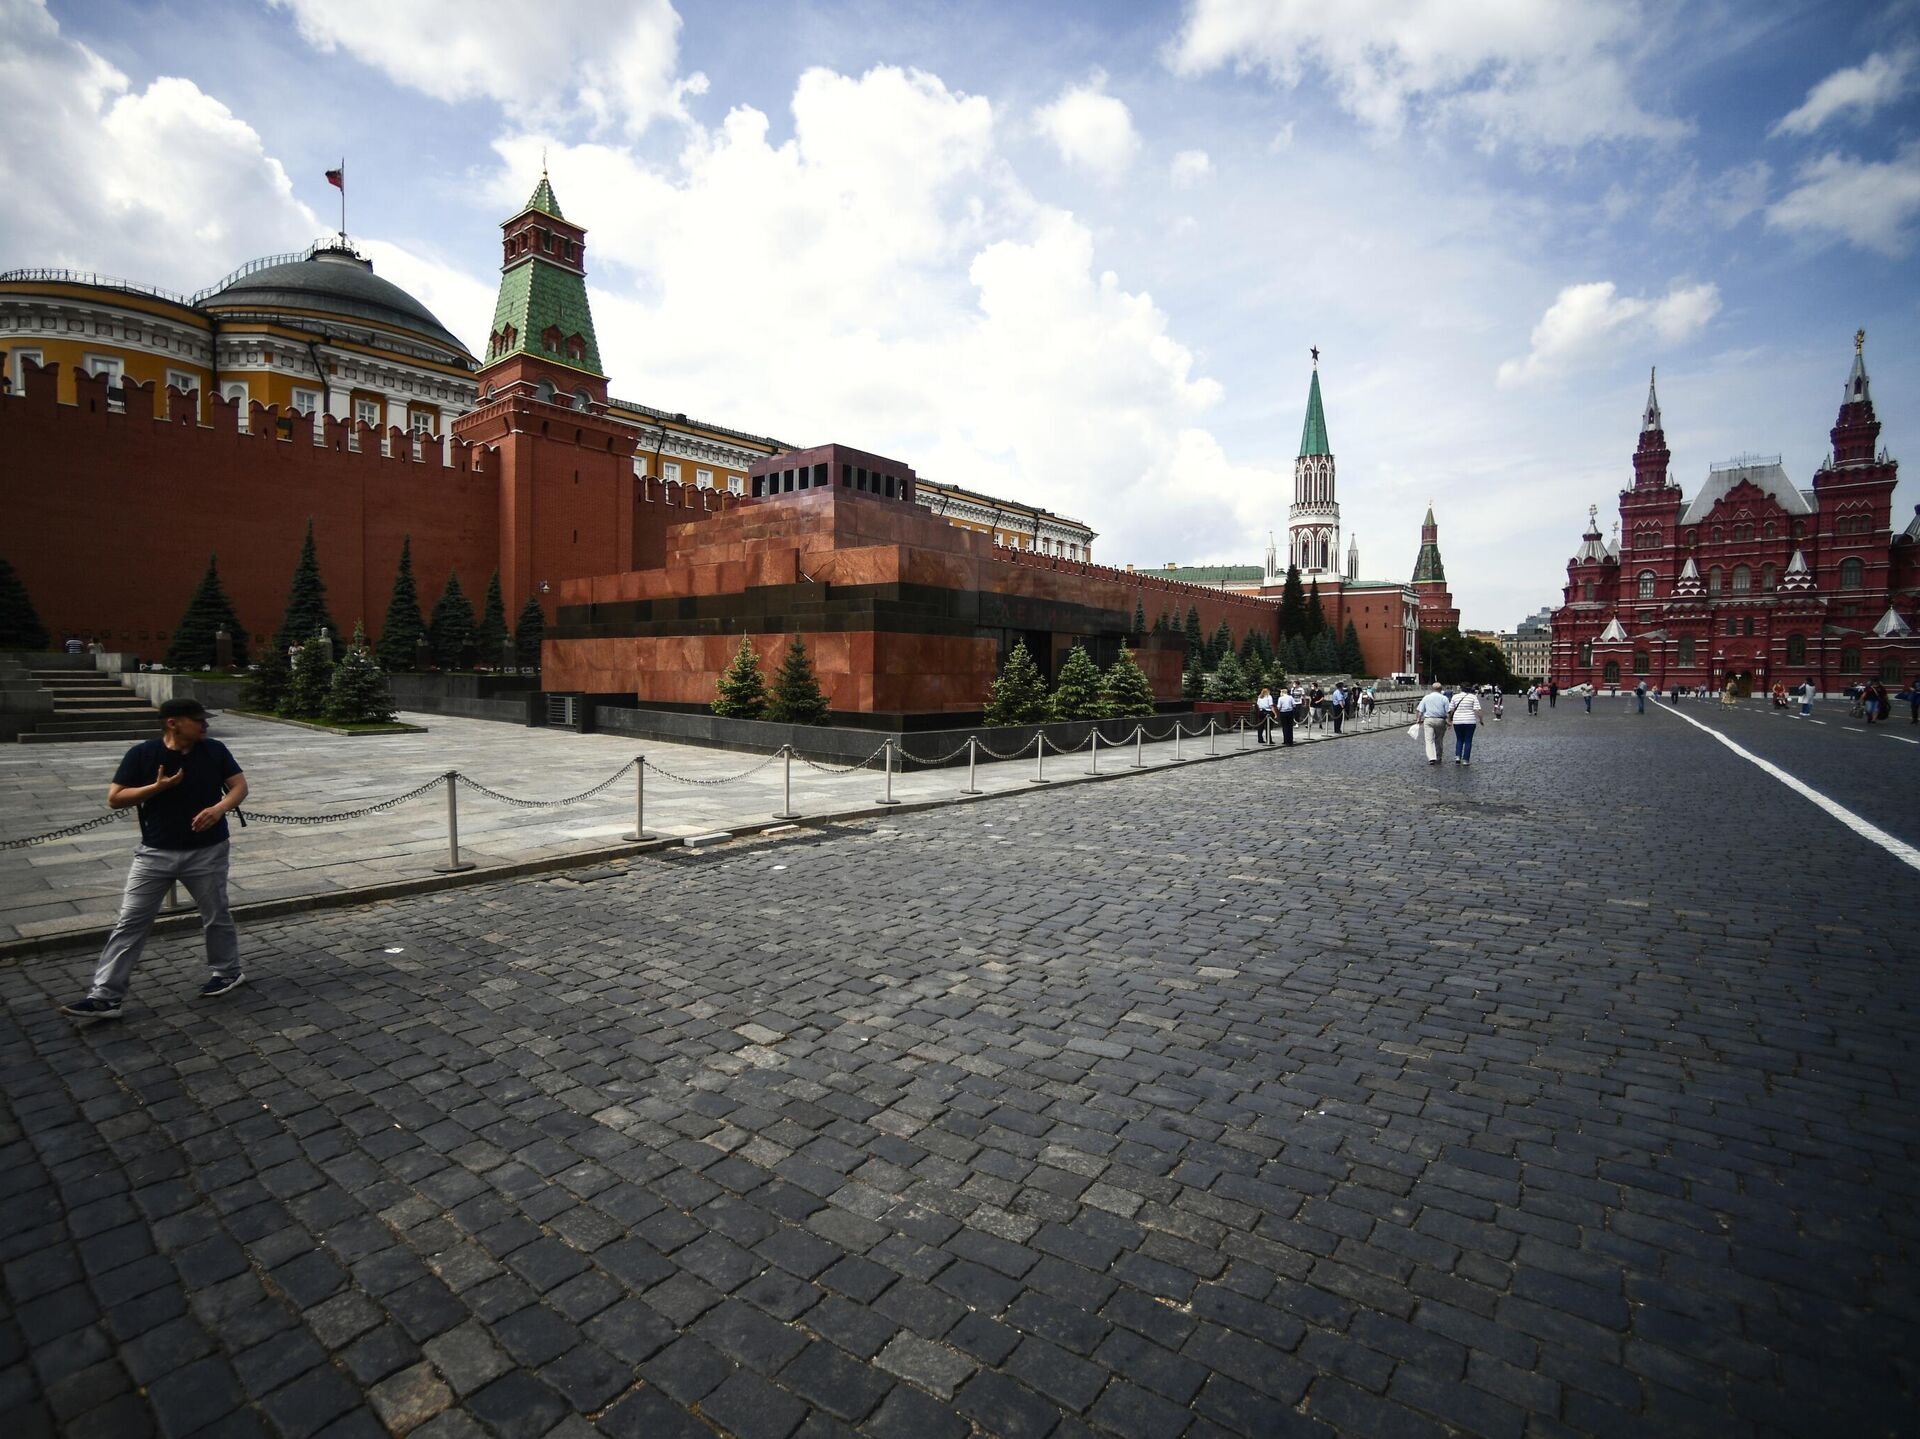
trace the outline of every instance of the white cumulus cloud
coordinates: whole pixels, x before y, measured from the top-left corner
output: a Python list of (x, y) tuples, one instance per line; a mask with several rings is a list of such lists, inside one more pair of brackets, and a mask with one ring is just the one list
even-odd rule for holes
[(657, 118), (681, 116), (683, 94), (705, 92), (705, 76), (677, 76), (679, 17), (669, 0), (639, 0), (595, 14), (590, 23), (456, 0), (270, 0), (293, 14), (302, 38), (321, 51), (342, 50), (400, 84), (447, 103), (488, 98), (522, 124), (550, 125), (575, 115), (596, 126), (637, 134)]
[(1700, 333), (1721, 307), (1719, 288), (1711, 283), (1673, 287), (1665, 296), (1652, 300), (1620, 295), (1612, 281), (1596, 281), (1564, 287), (1532, 330), (1530, 351), (1525, 358), (1504, 360), (1497, 369), (1497, 384), (1506, 388), (1553, 378), (1624, 348), (1656, 340), (1672, 346)]
[(1068, 86), (1054, 101), (1035, 113), (1036, 124), (1068, 164), (1085, 170), (1106, 183), (1117, 181), (1130, 167), (1141, 145), (1127, 106), (1121, 100), (1105, 93), (1106, 75), (1096, 71), (1087, 84)]
[(1411, 120), (1463, 126), (1485, 145), (1510, 144), (1525, 150), (1618, 139), (1667, 140), (1685, 135), (1688, 125), (1644, 110), (1633, 96), (1630, 67), (1649, 30), (1649, 13), (1633, 3), (1595, 5), (1579, 0), (1517, 0), (1464, 4), (1456, 0), (1383, 0), (1365, 5), (1333, 5), (1321, 0), (1189, 0), (1183, 25), (1166, 52), (1175, 73), (1193, 78), (1230, 65), (1241, 72), (1261, 71), (1291, 89), (1311, 71), (1324, 74), (1347, 112), (1381, 135), (1395, 135)]
[(1770, 136), (1813, 134), (1829, 121), (1843, 115), (1856, 121), (1864, 121), (1882, 106), (1902, 98), (1912, 86), (1920, 56), (1920, 48), (1909, 46), (1887, 53), (1875, 52), (1859, 65), (1838, 70), (1811, 87), (1804, 102), (1781, 118), (1769, 131)]
[(1920, 212), (1920, 141), (1909, 141), (1891, 161), (1872, 162), (1828, 152), (1799, 170), (1794, 188), (1766, 211), (1768, 225), (1817, 238), (1839, 238), (1894, 258), (1904, 255), (1910, 246), (1909, 222)]
[(240, 260), (308, 244), (324, 226), (294, 195), (289, 178), (252, 127), (186, 78), (160, 77), (143, 89), (92, 50), (63, 36), (57, 23), (38, 0), (0, 0), (0, 107), (8, 116), (7, 144), (0, 147), (0, 187), (32, 202), (10, 205), (5, 224), (7, 263), (57, 265), (101, 271), (174, 290), (191, 291), (213, 282)]
[(1204, 150), (1182, 150), (1175, 155), (1170, 168), (1171, 183), (1177, 188), (1190, 188), (1210, 177), (1213, 172), (1212, 160)]

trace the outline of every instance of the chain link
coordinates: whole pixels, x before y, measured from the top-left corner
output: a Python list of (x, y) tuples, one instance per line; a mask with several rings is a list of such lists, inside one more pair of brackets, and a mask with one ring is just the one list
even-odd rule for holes
[(71, 837), (106, 825), (126, 817), (130, 809), (110, 810), (87, 821), (43, 834), (0, 842), (0, 851), (8, 851)]
[(492, 789), (464, 775), (455, 773), (459, 783), (488, 797), (517, 808), (528, 809), (543, 809), (573, 804), (604, 792), (634, 768), (638, 761), (630, 760), (605, 780), (581, 792), (554, 800), (531, 800), (512, 796)]
[(945, 755), (934, 757), (923, 757), (912, 754), (903, 749), (899, 751), (902, 768), (909, 763), (922, 767), (933, 768), (943, 766), (968, 750), (968, 743), (964, 742)]
[(817, 772), (829, 774), (846, 774), (865, 769), (872, 764), (873, 760), (881, 756), (887, 749), (888, 745), (884, 743), (864, 760), (851, 766), (839, 767), (820, 764), (807, 759), (796, 752), (795, 756), (804, 766)]
[(676, 774), (649, 761), (647, 768), (650, 773), (690, 787), (713, 787), (751, 776), (780, 759), (785, 752), (784, 748), (773, 752), (758, 764), (736, 774), (712, 779), (697, 779)]
[(380, 802), (350, 810), (308, 815), (280, 814), (256, 811), (249, 808), (245, 812), (247, 821), (292, 826), (311, 826), (329, 824), (385, 812), (420, 798), (448, 781), (444, 773), (409, 791)]

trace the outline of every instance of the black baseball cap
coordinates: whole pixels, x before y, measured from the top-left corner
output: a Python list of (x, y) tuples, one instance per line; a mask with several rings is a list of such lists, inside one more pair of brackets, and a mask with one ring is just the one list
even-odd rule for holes
[(177, 718), (193, 719), (206, 722), (208, 718), (208, 713), (205, 707), (199, 700), (189, 697), (167, 699), (158, 707), (162, 720)]

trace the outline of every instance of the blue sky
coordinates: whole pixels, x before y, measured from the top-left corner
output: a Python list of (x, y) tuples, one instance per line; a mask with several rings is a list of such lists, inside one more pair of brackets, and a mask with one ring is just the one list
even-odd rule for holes
[[(1501, 629), (1556, 598), (1590, 503), (1610, 522), (1654, 364), (1678, 482), (1692, 494), (1714, 460), (1775, 452), (1804, 486), (1825, 454), (1856, 327), (1863, 325), (1885, 443), (1899, 457), (1920, 433), (1920, 4), (1724, 3), (1170, 0), (1170, 4), (644, 3), (549, 13), (483, 0), (281, 0), (258, 4), (0, 1), (0, 97), (9, 113), (0, 266), (61, 263), (193, 291), (257, 254), (300, 248), (338, 223), (324, 170), (346, 156), (353, 239), (476, 349), (483, 343), (497, 270), (497, 228), (534, 186), (544, 149), (562, 206), (587, 229), (596, 320), (614, 394), (806, 444), (836, 440), (895, 455), (930, 477), (1030, 500), (1088, 521), (1106, 563), (1256, 561), (1284, 525), (1313, 345), (1317, 344), (1345, 523), (1368, 577), (1406, 578), (1429, 501), (1464, 624)], [(1910, 479), (1896, 497), (1898, 525), (1920, 496)]]

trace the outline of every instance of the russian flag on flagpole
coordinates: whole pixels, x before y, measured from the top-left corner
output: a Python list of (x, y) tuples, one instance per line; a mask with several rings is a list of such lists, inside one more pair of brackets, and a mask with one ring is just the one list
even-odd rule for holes
[(346, 232), (345, 213), (345, 180), (346, 164), (343, 156), (338, 168), (326, 170), (326, 178), (329, 183), (340, 190), (341, 216), (340, 235), (344, 245)]

